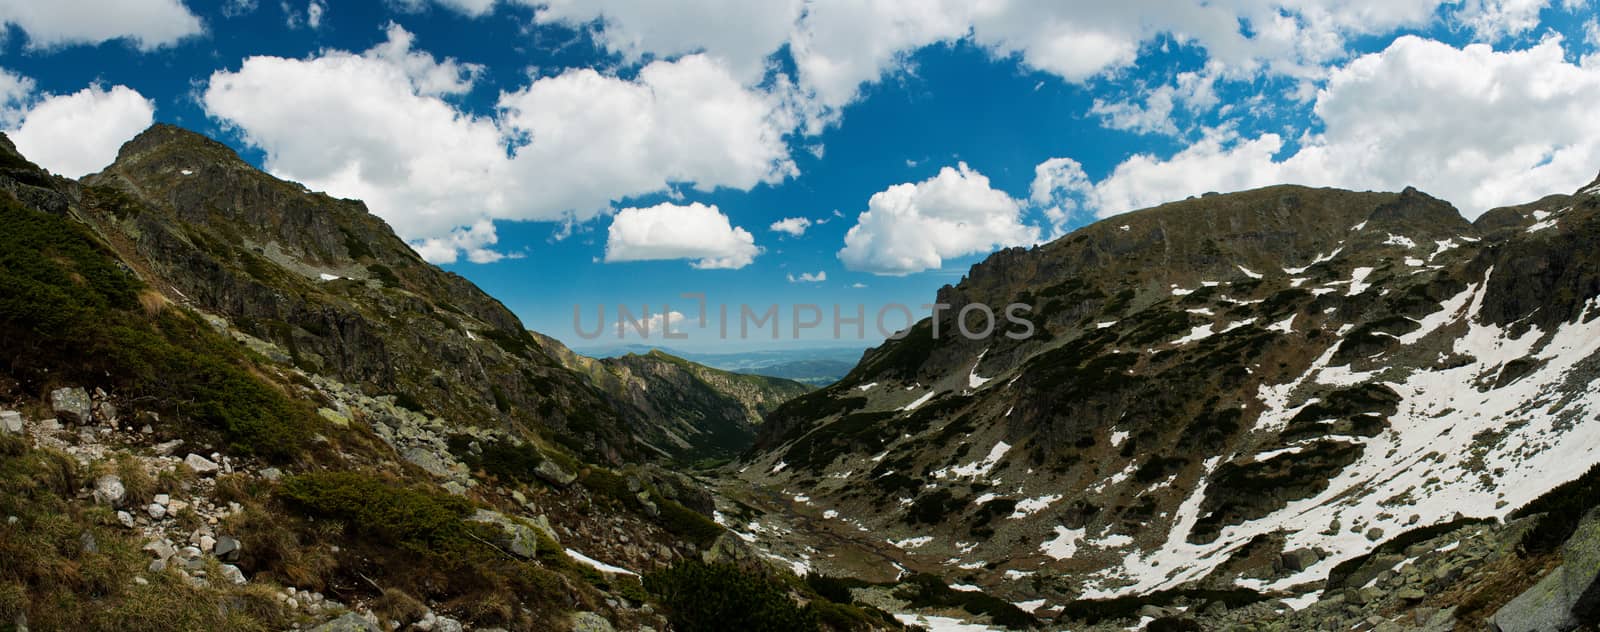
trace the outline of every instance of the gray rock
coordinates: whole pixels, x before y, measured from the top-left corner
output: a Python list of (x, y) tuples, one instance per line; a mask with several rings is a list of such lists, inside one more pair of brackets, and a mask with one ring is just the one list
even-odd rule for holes
[(136, 524), (133, 515), (126, 511), (119, 511), (116, 513), (116, 517), (120, 525), (126, 528), (133, 528)]
[(151, 518), (155, 520), (162, 520), (168, 513), (167, 507), (159, 503), (152, 503), (146, 507), (146, 511)]
[(118, 425), (119, 419), (117, 408), (111, 402), (102, 400), (94, 402), (93, 409), (94, 418), (103, 424), (114, 428)]
[(6, 410), (7, 411), (0, 411), (0, 433), (11, 434), (22, 434), (24, 430), (23, 420), (19, 412)]
[(349, 612), (339, 617), (312, 628), (310, 632), (382, 632), (378, 627), (357, 613)]
[(197, 474), (204, 476), (214, 474), (221, 468), (218, 464), (200, 455), (191, 453), (185, 458), (184, 463), (193, 471)]
[(234, 561), (238, 558), (241, 548), (241, 544), (236, 538), (226, 535), (217, 537), (213, 550), (213, 554), (220, 559), (227, 561)]
[(92, 416), (92, 404), (89, 395), (83, 388), (73, 387), (54, 389), (49, 395), (51, 407), (56, 418), (64, 423), (83, 424), (90, 423)]
[(530, 560), (536, 555), (538, 538), (535, 528), (516, 519), (491, 511), (479, 509), (471, 519), (473, 521), (497, 526), (501, 532), (495, 543), (509, 553)]
[(175, 555), (176, 551), (172, 545), (164, 540), (155, 540), (146, 544), (142, 550), (153, 555), (158, 560), (164, 561)]
[(1321, 558), (1317, 552), (1308, 548), (1300, 548), (1284, 552), (1281, 557), (1282, 564), (1285, 569), (1292, 572), (1304, 571), (1317, 563)]
[(1572, 602), (1572, 614), (1579, 619), (1587, 620), (1600, 611), (1600, 510), (1593, 510), (1582, 519), (1574, 533), (1563, 546), (1564, 587)]
[(219, 566), (219, 573), (223, 579), (236, 585), (242, 585), (248, 582), (241, 570), (237, 566), (230, 564), (224, 564)]
[(596, 613), (590, 612), (579, 612), (572, 615), (572, 632), (614, 632), (614, 628), (610, 622), (603, 617)]
[(540, 479), (556, 487), (565, 487), (570, 485), (577, 479), (576, 475), (567, 471), (552, 460), (544, 459), (536, 469), (534, 473)]
[(283, 475), (282, 471), (280, 469), (273, 467), (269, 467), (260, 470), (259, 475), (266, 480), (275, 482), (281, 479)]
[(155, 453), (160, 456), (170, 456), (185, 442), (181, 439), (175, 439), (170, 441), (156, 444), (151, 447)]
[(96, 480), (93, 495), (94, 500), (97, 504), (108, 505), (114, 507), (120, 506), (126, 497), (126, 490), (120, 478), (114, 475), (107, 474), (100, 477)]
[(1533, 587), (1519, 595), (1496, 612), (1491, 621), (1494, 630), (1498, 632), (1565, 632), (1577, 628), (1577, 622), (1571, 614), (1572, 601), (1566, 589), (1565, 567), (1559, 567)]
[(436, 477), (443, 478), (450, 478), (453, 472), (449, 464), (435, 452), (421, 447), (411, 447), (404, 450), (401, 454), (405, 460), (414, 464)]
[(1168, 609), (1153, 605), (1145, 605), (1138, 610), (1138, 616), (1143, 617), (1148, 617), (1158, 619), (1171, 616), (1172, 612)]

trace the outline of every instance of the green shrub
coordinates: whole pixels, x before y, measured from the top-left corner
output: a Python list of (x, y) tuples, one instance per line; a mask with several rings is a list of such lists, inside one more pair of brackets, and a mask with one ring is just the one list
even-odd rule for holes
[(0, 204), (0, 298), (0, 370), (39, 392), (64, 380), (108, 386), (124, 396), (148, 402), (147, 407), (221, 435), (232, 451), (282, 459), (300, 452), (311, 432), (314, 416), (306, 406), (292, 403), (282, 392), (254, 374), (255, 364), (237, 345), (186, 310), (167, 307), (152, 299), (150, 307), (140, 306), (141, 285), (86, 228), (67, 219), (23, 208), (8, 198)]
[(675, 501), (652, 495), (652, 499), (659, 509), (659, 521), (668, 531), (702, 547), (709, 547), (725, 530), (709, 518)]
[(429, 557), (458, 555), (479, 546), (475, 527), (464, 520), (472, 511), (469, 501), (459, 497), (423, 489), (398, 485), (391, 481), (356, 472), (318, 472), (288, 477), (279, 492), (289, 505), (312, 517), (339, 520), (352, 535), (369, 538)]
[(717, 632), (729, 630), (784, 632), (817, 630), (817, 619), (814, 610), (798, 607), (782, 583), (760, 574), (744, 571), (733, 565), (709, 565), (693, 560), (684, 560), (664, 569), (646, 574), (644, 586), (658, 598), (674, 628), (680, 632)]
[(531, 483), (537, 480), (535, 472), (543, 461), (541, 453), (531, 444), (514, 444), (507, 440), (479, 442), (479, 452), (475, 453), (468, 446), (473, 440), (469, 435), (452, 435), (449, 440), (450, 452), (474, 470), (501, 480)]

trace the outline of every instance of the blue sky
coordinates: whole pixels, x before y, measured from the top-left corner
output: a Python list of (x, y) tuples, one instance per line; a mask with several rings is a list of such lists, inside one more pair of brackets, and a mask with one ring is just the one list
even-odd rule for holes
[[(871, 316), (885, 303), (919, 306), (996, 248), (1037, 244), (1101, 217), (1192, 195), (1286, 182), (1379, 190), (1414, 185), (1452, 201), (1467, 215), (1582, 186), (1599, 171), (1600, 29), (1590, 0), (1231, 1), (1122, 4), (1012, 1), (990, 3), (688, 0), (684, 2), (467, 0), (363, 2), (135, 0), (121, 2), (0, 0), (0, 124), (27, 155), (63, 175), (80, 176), (107, 164), (118, 145), (154, 121), (172, 122), (219, 138), (268, 171), (341, 196), (362, 198), (429, 259), (478, 283), (517, 312), (529, 326), (580, 346), (595, 345), (574, 335), (572, 310), (617, 306), (696, 312), (680, 292), (704, 292), (710, 305), (780, 305), (784, 341), (723, 339), (690, 326), (686, 349), (739, 349), (788, 345), (792, 304), (867, 306), (867, 339), (840, 344), (874, 344)], [(831, 345), (831, 317), (801, 338)]]

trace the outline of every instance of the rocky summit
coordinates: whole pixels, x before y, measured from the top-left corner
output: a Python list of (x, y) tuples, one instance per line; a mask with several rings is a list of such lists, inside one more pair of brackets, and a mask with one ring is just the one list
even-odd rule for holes
[[(219, 142), (160, 124), (130, 140), (107, 169), (76, 181), (47, 174), (3, 141), (0, 148), (0, 620), (15, 629), (614, 630), (730, 629), (1575, 630), (1600, 622), (1600, 185), (1464, 219), (1450, 203), (1413, 189), (1384, 193), (1283, 186), (1199, 197), (1109, 218), (1034, 248), (998, 251), (936, 297), (950, 307), (869, 352), (841, 381), (823, 386), (716, 370), (657, 350), (597, 360), (525, 328), (507, 307), (464, 279), (426, 263), (359, 201), (332, 198), (258, 171)], [(1014, 336), (956, 336), (967, 305), (1026, 306)]]

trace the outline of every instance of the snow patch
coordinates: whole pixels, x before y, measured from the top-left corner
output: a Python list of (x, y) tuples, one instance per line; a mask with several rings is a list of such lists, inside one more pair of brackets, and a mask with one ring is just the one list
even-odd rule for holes
[(619, 567), (604, 563), (589, 557), (571, 548), (567, 548), (565, 551), (566, 555), (578, 562), (604, 573), (618, 574), (638, 576), (635, 572)]

